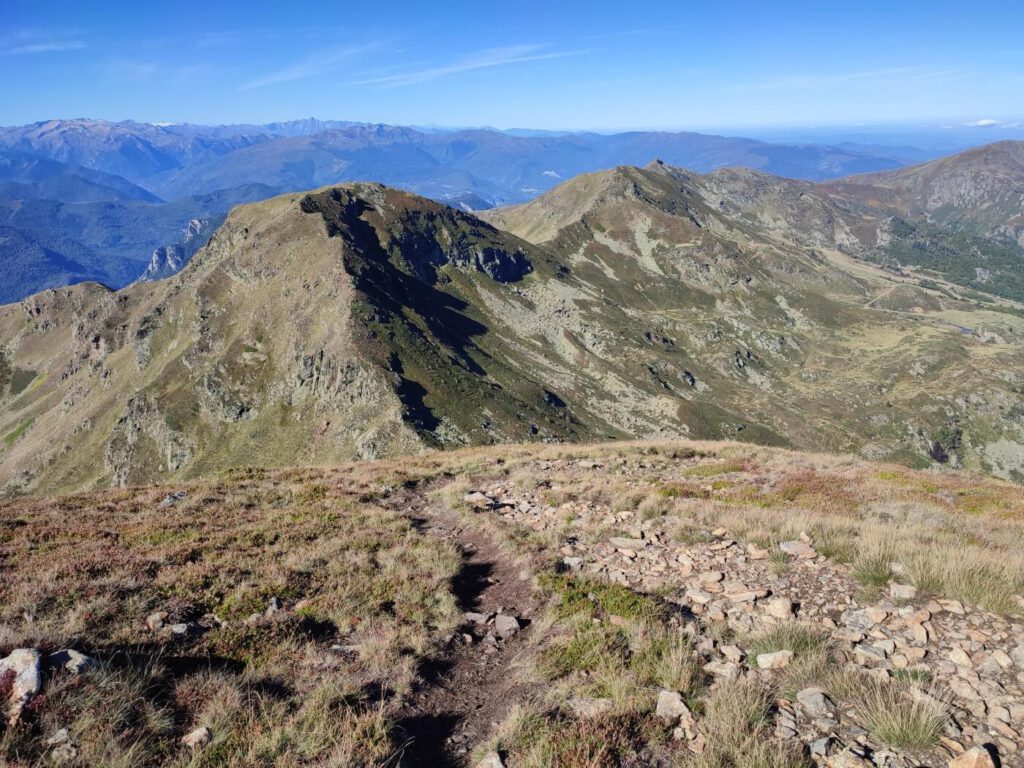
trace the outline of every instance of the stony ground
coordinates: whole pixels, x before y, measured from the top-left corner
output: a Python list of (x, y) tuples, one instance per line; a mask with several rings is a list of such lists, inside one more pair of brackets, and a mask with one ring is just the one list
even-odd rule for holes
[(1024, 765), (1024, 494), (1015, 486), (965, 475), (922, 473), (840, 457), (804, 455), (738, 444), (639, 444), (485, 449), (320, 470), (239, 473), (218, 482), (10, 502), (0, 510), (0, 697), (7, 699), (6, 724), (0, 726), (0, 761), (10, 765), (466, 765), (487, 768), (682, 766), (701, 768), (910, 768), (918, 765), (969, 768)]
[[(756, 654), (740, 640), (720, 641), (716, 639), (756, 635), (793, 622), (804, 622), (829, 632), (837, 663), (878, 676), (929, 681), (921, 695), (940, 701), (950, 717), (932, 754), (900, 754), (871, 736), (860, 712), (837, 705), (821, 688), (810, 686), (777, 701), (777, 734), (798, 742), (828, 765), (901, 765), (940, 764), (978, 744), (994, 745), (1005, 765), (1024, 764), (1024, 621), (986, 612), (952, 599), (920, 594), (915, 586), (892, 581), (884, 595), (864, 598), (848, 564), (838, 564), (818, 552), (810, 535), (779, 543), (772, 549), (737, 541), (726, 527), (706, 532), (704, 541), (690, 542), (674, 536), (675, 520), (667, 518), (644, 519), (633, 510), (613, 511), (608, 505), (581, 500), (551, 506), (540, 492), (522, 493), (499, 481), (477, 489), (465, 498), (475, 509), (537, 532), (560, 531), (559, 550), (565, 568), (643, 592), (662, 594), (690, 620), (683, 629), (693, 637), (707, 662), (703, 668), (716, 679), (733, 680), (749, 675), (771, 678), (794, 661), (792, 650)], [(608, 471), (604, 463), (586, 459), (535, 463), (530, 467), (539, 475), (562, 471), (577, 481)], [(592, 536), (592, 531), (619, 529), (621, 536)], [(564, 530), (565, 519), (573, 520), (568, 532)]]

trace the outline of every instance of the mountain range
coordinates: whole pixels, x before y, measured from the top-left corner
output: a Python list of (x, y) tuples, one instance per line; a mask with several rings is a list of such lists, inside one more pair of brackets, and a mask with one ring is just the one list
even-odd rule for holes
[[(0, 485), (14, 494), (201, 476), (242, 465), (316, 464), (470, 444), (690, 436), (845, 452), (921, 466), (947, 464), (1024, 480), (1024, 309), (1018, 300), (1021, 248), (1021, 144), (1002, 143), (907, 169), (819, 184), (737, 167), (700, 174), (659, 161), (576, 176), (526, 204), (473, 213), (375, 182), (334, 185), (236, 207), (180, 274), (114, 291), (93, 282), (49, 291), (0, 308)], [(966, 282), (942, 260), (949, 251), (971, 268)]]
[(264, 125), (197, 126), (76, 119), (51, 121), (0, 129), (0, 250), (8, 278), (0, 289), (0, 302), (17, 300), (43, 289), (91, 279), (117, 289), (141, 277), (169, 274), (175, 265), (183, 265), (223, 220), (230, 207), (292, 191), (353, 180), (375, 180), (469, 210), (523, 202), (573, 176), (622, 164), (643, 165), (655, 157), (701, 172), (728, 165), (741, 165), (787, 176), (818, 180), (899, 167), (920, 156), (903, 148), (787, 144), (694, 133), (642, 132), (614, 134), (425, 129), (312, 119)]

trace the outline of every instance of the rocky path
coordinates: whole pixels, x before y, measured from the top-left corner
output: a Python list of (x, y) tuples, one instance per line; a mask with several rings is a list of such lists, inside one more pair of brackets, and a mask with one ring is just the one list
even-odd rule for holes
[(463, 556), (463, 565), (452, 586), (464, 616), (463, 626), (447, 640), (442, 654), (421, 670), (422, 683), (399, 716), (399, 724), (408, 736), (402, 766), (459, 766), (469, 764), (469, 751), (486, 736), (493, 723), (501, 721), (513, 700), (522, 692), (511, 668), (530, 631), (530, 622), (539, 607), (530, 579), (507, 553), (501, 552), (483, 528), (465, 524), (456, 513), (419, 495), (407, 500), (406, 511), (420, 531), (453, 543)]
[[(881, 677), (930, 681), (921, 694), (941, 702), (949, 715), (937, 753), (928, 756), (898, 753), (871, 739), (858, 712), (842, 706), (816, 688), (777, 703), (778, 736), (801, 741), (819, 764), (837, 768), (904, 767), (936, 764), (975, 768), (1024, 765), (1024, 622), (936, 596), (919, 596), (913, 585), (891, 582), (882, 597), (864, 598), (848, 567), (819, 554), (810, 535), (766, 549), (735, 540), (725, 528), (706, 532), (700, 542), (673, 540), (670, 521), (663, 518), (646, 519), (630, 510), (616, 512), (604, 504), (583, 499), (552, 506), (540, 493), (519, 491), (498, 481), (480, 487), (466, 499), (480, 511), (539, 532), (560, 531), (562, 562), (567, 569), (619, 583), (642, 592), (657, 591), (696, 619), (690, 626), (707, 663), (704, 668), (714, 679), (733, 680), (749, 675), (769, 676), (790, 664), (792, 653), (758, 655), (743, 646), (743, 639), (796, 620), (816, 626), (829, 633), (838, 664)], [(594, 462), (558, 462), (560, 472), (601, 472)], [(552, 467), (546, 462), (537, 465), (538, 475)], [(591, 534), (596, 531), (616, 531), (619, 535)]]

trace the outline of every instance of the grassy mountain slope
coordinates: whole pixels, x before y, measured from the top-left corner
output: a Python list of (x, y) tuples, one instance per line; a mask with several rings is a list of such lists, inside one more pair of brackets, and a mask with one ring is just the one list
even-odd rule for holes
[(959, 284), (1024, 302), (1024, 282), (1021, 278), (1024, 249), (1024, 142), (1004, 141), (905, 169), (852, 177), (823, 185), (827, 191), (854, 215), (874, 224), (876, 241), (865, 257), (891, 268), (909, 267), (927, 270)]
[[(869, 238), (861, 222), (820, 187), (743, 170), (722, 170), (701, 177), (656, 164), (644, 169), (627, 168), (581, 177), (526, 205), (480, 214), (494, 223), (554, 251), (591, 290), (630, 310), (633, 339), (603, 357), (610, 364), (631, 358), (634, 371), (644, 366), (687, 415), (680, 418), (706, 436), (724, 437), (754, 428), (761, 439), (782, 438), (796, 445), (816, 445), (920, 461), (951, 435), (970, 433), (976, 456), (956, 439), (960, 459), (1004, 473), (1021, 471), (1019, 448), (1007, 448), (1003, 436), (1020, 443), (1020, 367), (1014, 360), (1023, 328), (1013, 306), (994, 302), (980, 306), (949, 286), (861, 267), (848, 256), (865, 252)], [(596, 308), (585, 319), (595, 327), (607, 323), (608, 311)]]
[(348, 185), (238, 208), (187, 270), (175, 278), (111, 293), (94, 285), (51, 292), (0, 309), (0, 337), (7, 380), (0, 419), (0, 483), (16, 492), (194, 476), (242, 464), (286, 465), (409, 452), (420, 448), (498, 442), (689, 436), (845, 451), (917, 464), (952, 463), (1019, 479), (1024, 468), (1020, 349), (1024, 320), (1000, 300), (978, 305), (949, 285), (886, 273), (852, 258), (870, 237), (859, 220), (816, 185), (750, 171), (722, 170), (702, 177), (658, 163), (579, 177), (525, 206), (486, 213), (487, 221), (422, 198), (373, 184)]

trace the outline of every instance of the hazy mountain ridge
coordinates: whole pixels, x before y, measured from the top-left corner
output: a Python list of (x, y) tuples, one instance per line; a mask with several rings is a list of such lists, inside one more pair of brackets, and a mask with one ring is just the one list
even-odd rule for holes
[(1024, 476), (1024, 373), (1020, 356), (1024, 322), (1019, 306), (991, 297), (983, 303), (939, 277), (883, 271), (861, 259), (876, 247), (881, 220), (861, 216), (822, 186), (738, 168), (702, 175), (655, 163), (580, 176), (525, 205), (473, 215), (378, 184), (352, 184), (238, 207), (185, 271), (172, 278), (114, 292), (88, 285), (48, 292), (0, 309), (4, 375), (0, 435), (5, 436), (0, 481), (10, 489), (55, 489), (198, 475), (240, 463), (277, 465), (390, 455), (433, 446), (634, 436), (733, 439), (864, 454), (918, 465), (946, 462), (1020, 479)]
[[(206, 126), (185, 124), (159, 125), (84, 119), (47, 121), (25, 126), (0, 128), (0, 148), (7, 156), (6, 175), (32, 168), (32, 183), (17, 175), (4, 184), (5, 168), (0, 166), (0, 208), (9, 209), (4, 225), (22, 230), (22, 236), (83, 267), (76, 275), (120, 287), (142, 275), (155, 255), (180, 252), (183, 264), (195, 249), (180, 238), (193, 218), (221, 222), (229, 207), (297, 189), (307, 189), (352, 180), (374, 180), (473, 210), (527, 200), (570, 176), (619, 164), (643, 164), (656, 156), (701, 171), (725, 164), (742, 164), (811, 179), (898, 166), (901, 162), (887, 156), (828, 146), (773, 144), (746, 139), (687, 133), (637, 133), (616, 134), (505, 132), (489, 129), (438, 130), (311, 119), (263, 125)], [(41, 271), (35, 267), (17, 267), (18, 280), (8, 284), (0, 300), (15, 300), (70, 278), (72, 273)], [(105, 202), (101, 210), (88, 210), (87, 224), (66, 204)], [(24, 249), (1, 254), (13, 262)]]

